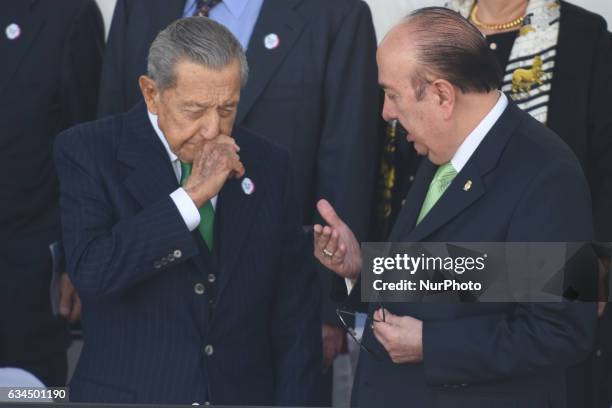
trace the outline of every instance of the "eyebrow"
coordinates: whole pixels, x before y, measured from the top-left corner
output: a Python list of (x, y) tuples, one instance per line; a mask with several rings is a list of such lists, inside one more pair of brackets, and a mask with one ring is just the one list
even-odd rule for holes
[(209, 108), (210, 106), (209, 104), (205, 104), (191, 101), (192, 102), (187, 102), (183, 104), (183, 107), (188, 108), (194, 107), (201, 108)]

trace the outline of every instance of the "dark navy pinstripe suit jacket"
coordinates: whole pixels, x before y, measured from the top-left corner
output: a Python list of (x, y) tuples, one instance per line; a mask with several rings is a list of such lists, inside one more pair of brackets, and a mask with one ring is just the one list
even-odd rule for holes
[[(300, 209), (292, 193), (287, 153), (239, 127), (234, 133), (247, 174), (256, 186), (254, 193), (246, 196), (238, 179), (227, 181), (219, 195), (215, 222), (216, 248), (211, 255), (197, 232), (190, 233), (169, 195), (179, 186), (166, 154), (149, 121), (143, 102), (127, 113), (71, 128), (58, 137), (54, 156), (60, 180), (63, 233), (68, 270), (83, 302), (84, 347), (71, 386), (71, 400), (98, 402), (189, 403), (209, 401), (214, 404), (307, 405), (316, 402), (321, 356), (320, 325), (315, 272), (309, 267), (308, 250), (303, 236)], [(193, 288), (199, 283), (205, 284), (204, 294), (198, 294)]]

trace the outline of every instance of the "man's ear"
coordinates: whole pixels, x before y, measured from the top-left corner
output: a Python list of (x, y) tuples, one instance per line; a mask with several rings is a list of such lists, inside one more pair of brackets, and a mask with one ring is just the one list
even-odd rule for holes
[(456, 101), (456, 89), (449, 81), (442, 79), (438, 79), (432, 82), (432, 89), (435, 94), (437, 102), (439, 106), (442, 110), (444, 118), (448, 119), (453, 113)]
[(160, 96), (160, 93), (154, 80), (149, 77), (145, 75), (141, 75), (138, 80), (139, 86), (148, 110), (150, 112), (157, 115)]

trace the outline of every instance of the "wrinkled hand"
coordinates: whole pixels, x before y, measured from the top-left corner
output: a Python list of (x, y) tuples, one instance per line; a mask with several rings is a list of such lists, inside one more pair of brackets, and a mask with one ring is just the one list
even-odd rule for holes
[(185, 184), (184, 188), (199, 209), (213, 197), (218, 194), (226, 181), (230, 177), (240, 178), (244, 175), (245, 171), (244, 167), (240, 160), (238, 153), (240, 149), (233, 139), (228, 136), (220, 135), (214, 142), (212, 141), (205, 143), (202, 148), (197, 151), (193, 160), (191, 173)]
[(59, 279), (58, 285), (59, 295), (59, 309), (60, 315), (66, 319), (71, 323), (75, 323), (80, 319), (81, 313), (81, 301), (67, 273), (62, 273)]
[(412, 363), (421, 362), (423, 358), (422, 333), (422, 321), (408, 316), (401, 317), (390, 313), (385, 309), (384, 316), (386, 321), (382, 323), (383, 315), (381, 308), (374, 313), (373, 332), (376, 337), (386, 350), (394, 363)]
[(317, 208), (322, 217), (328, 225), (324, 227), (318, 224), (314, 225), (314, 254), (321, 264), (342, 277), (352, 279), (356, 279), (360, 272), (362, 264), (362, 257), (360, 245), (355, 236), (348, 226), (340, 219), (335, 211), (328, 201), (324, 200), (320, 200), (317, 204)]
[(323, 355), (323, 372), (327, 372), (333, 363), (336, 357), (346, 349), (346, 336), (344, 331), (342, 328), (324, 323), (322, 327)]

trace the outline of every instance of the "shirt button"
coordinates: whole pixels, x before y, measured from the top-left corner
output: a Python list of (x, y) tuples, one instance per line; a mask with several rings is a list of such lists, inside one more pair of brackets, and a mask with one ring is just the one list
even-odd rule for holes
[(597, 349), (596, 351), (596, 355), (597, 357), (601, 357), (602, 353), (601, 349)]
[(200, 295), (204, 294), (205, 290), (205, 286), (201, 283), (196, 283), (194, 287), (194, 290), (197, 295)]
[(182, 253), (179, 249), (175, 249), (177, 250), (174, 250), (173, 254), (175, 258), (181, 258), (182, 254)]
[(415, 180), (415, 176), (412, 175), (409, 177), (409, 181), (412, 182)]
[(208, 275), (208, 282), (210, 283), (214, 283), (216, 279), (216, 276), (212, 273)]
[(401, 206), (404, 206), (406, 202), (406, 199), (403, 199), (401, 202)]
[(209, 344), (205, 346), (204, 351), (207, 356), (212, 356), (214, 351), (213, 346)]

